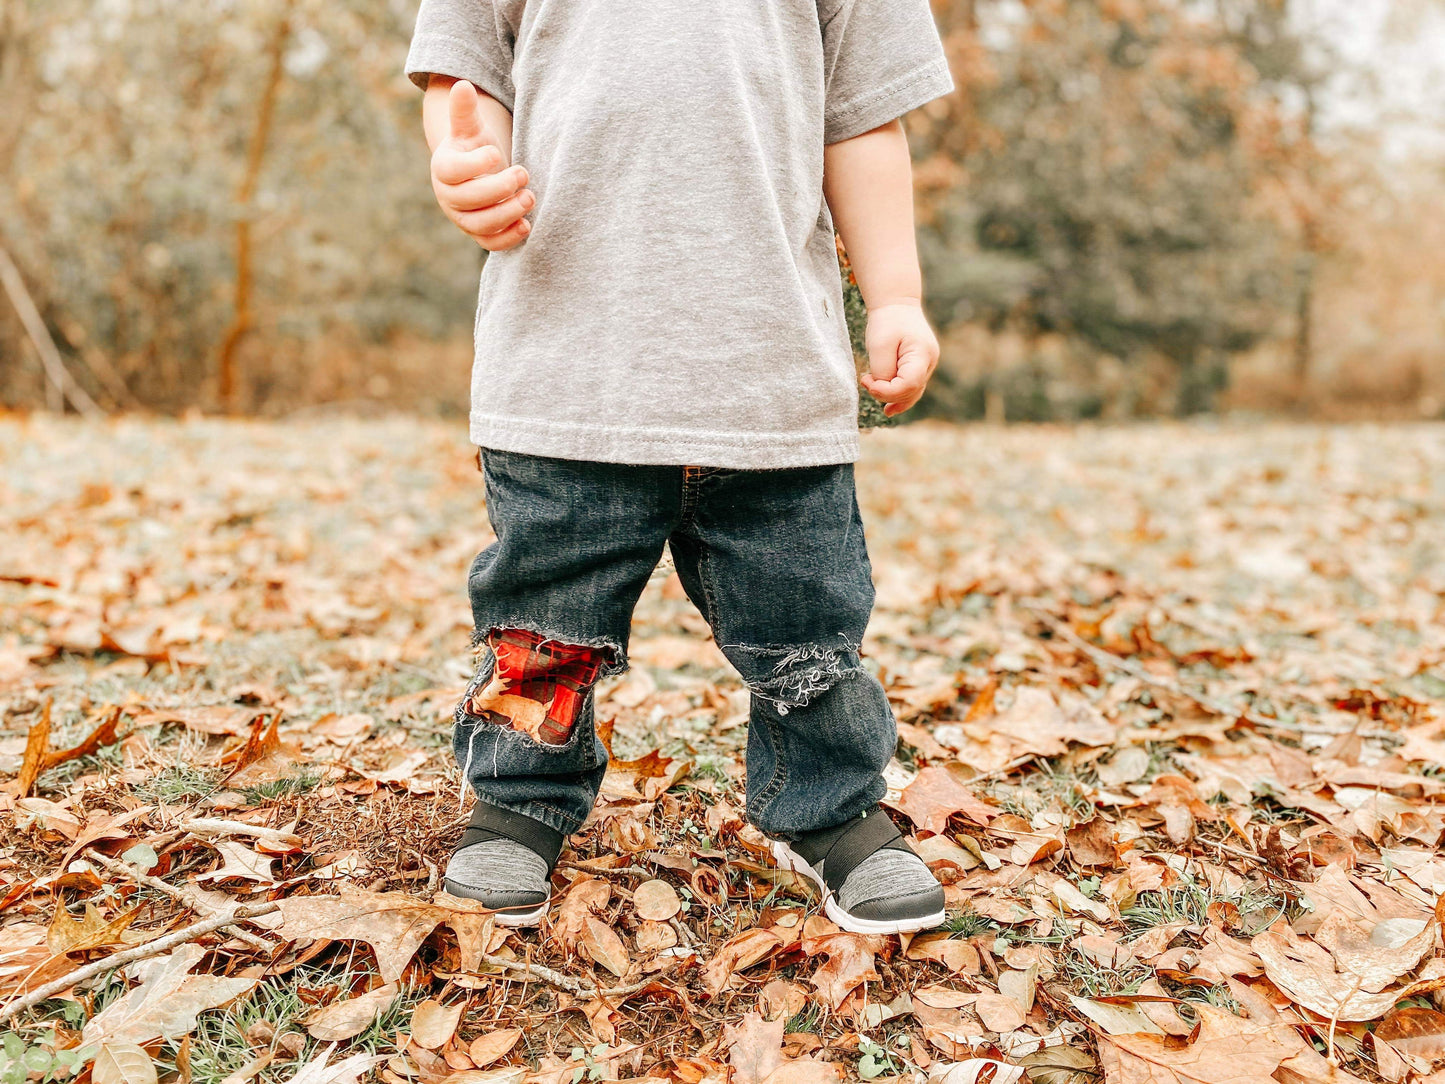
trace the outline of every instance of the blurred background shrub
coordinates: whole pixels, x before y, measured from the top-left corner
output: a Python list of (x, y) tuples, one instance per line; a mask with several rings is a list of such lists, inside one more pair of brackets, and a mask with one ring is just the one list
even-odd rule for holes
[[(934, 0), (960, 91), (911, 117), (930, 308), (945, 341), (945, 363), (925, 411), (950, 417), (1040, 420), (1264, 408), (1336, 416), (1434, 417), (1445, 413), (1445, 144), (1438, 130), (1445, 8), (1431, 0)], [(400, 76), (416, 0), (0, 0), (0, 247), (44, 327), (28, 329), (15, 298), (0, 299), (0, 404), (60, 406), (60, 388), (45, 376), (46, 338), (74, 384), (72, 399), (112, 407), (283, 412), (320, 404), (446, 412), (464, 410), (478, 253), (432, 206), (416, 91)]]

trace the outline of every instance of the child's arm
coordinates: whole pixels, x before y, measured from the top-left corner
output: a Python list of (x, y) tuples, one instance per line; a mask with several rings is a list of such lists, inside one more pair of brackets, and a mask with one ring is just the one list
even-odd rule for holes
[(435, 196), (449, 219), (488, 251), (500, 251), (521, 245), (531, 228), (524, 216), (535, 206), (535, 195), (525, 187), (529, 178), (522, 167), (510, 168), (512, 116), (504, 106), (466, 81), (435, 75), (429, 78), (423, 104), (423, 126), (431, 153), (431, 174)]
[(897, 120), (855, 137), (825, 146), (824, 191), (832, 216), (845, 246), (868, 311), (866, 342), (871, 372), (860, 377), (865, 389), (886, 405), (885, 413), (891, 416), (907, 410), (920, 399), (939, 359), (939, 344), (922, 311), (922, 284), (915, 237), (911, 160), (902, 124)]

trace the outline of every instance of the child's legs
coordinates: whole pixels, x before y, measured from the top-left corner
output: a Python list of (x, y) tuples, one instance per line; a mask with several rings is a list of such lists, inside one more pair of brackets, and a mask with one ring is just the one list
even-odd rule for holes
[(606, 753), (594, 731), (592, 690), (598, 678), (624, 669), (631, 614), (678, 515), (680, 469), (577, 462), (490, 451), (483, 451), (489, 516), (498, 539), (472, 562), (469, 587), (476, 632), (486, 645), (478, 672), (456, 712), (455, 752), (480, 800), (531, 817), (567, 835), (578, 828), (592, 807), (606, 767)]
[(881, 774), (896, 747), (896, 724), (882, 687), (862, 666), (857, 651), (874, 601), (871, 574), (850, 465), (775, 471), (688, 470), (683, 505), (693, 500), (696, 511), (669, 542), (684, 586), (712, 625), (718, 644), (752, 691), (747, 807), (749, 818), (761, 830), (780, 839), (839, 824), (874, 806), (886, 790)]

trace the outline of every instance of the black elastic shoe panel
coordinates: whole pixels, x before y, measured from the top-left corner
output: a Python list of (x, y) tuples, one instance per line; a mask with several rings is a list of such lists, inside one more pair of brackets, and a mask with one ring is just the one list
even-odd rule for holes
[(871, 855), (884, 849), (911, 851), (890, 818), (879, 807), (832, 828), (804, 834), (789, 845), (793, 851), (805, 859), (823, 878), (830, 890), (837, 894), (849, 875)]
[(467, 827), (458, 846), (458, 850), (483, 842), (499, 838), (506, 838), (522, 845), (540, 856), (547, 864), (549, 870), (554, 869), (566, 838), (558, 831), (543, 823), (519, 813), (478, 801), (475, 805)]

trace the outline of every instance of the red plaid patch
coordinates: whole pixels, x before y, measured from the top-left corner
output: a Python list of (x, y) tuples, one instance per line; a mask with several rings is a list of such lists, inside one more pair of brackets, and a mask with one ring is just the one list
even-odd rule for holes
[(497, 661), (491, 681), (471, 698), (472, 711), (493, 723), (508, 726), (548, 745), (566, 745), (583, 707), (587, 693), (595, 683), (606, 658), (605, 651), (585, 646), (567, 645), (524, 630), (504, 630), (491, 634), (487, 639)]

